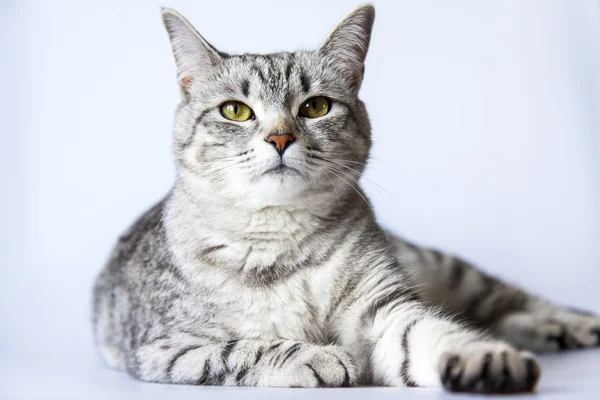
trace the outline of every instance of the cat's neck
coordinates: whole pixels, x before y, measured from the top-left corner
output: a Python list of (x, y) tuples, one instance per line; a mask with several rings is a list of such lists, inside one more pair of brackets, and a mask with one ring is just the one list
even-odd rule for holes
[(285, 259), (294, 264), (302, 254), (301, 244), (321, 230), (333, 212), (340, 212), (338, 204), (329, 205), (324, 199), (317, 199), (311, 204), (303, 202), (262, 206), (258, 207), (250, 202), (236, 201), (232, 199), (192, 197), (188, 191), (175, 187), (167, 202), (164, 221), (171, 250), (181, 264), (190, 265), (212, 263), (216, 265), (227, 265), (234, 269), (248, 270), (268, 266)]
[(268, 204), (253, 202), (249, 199), (237, 199), (211, 195), (205, 196), (186, 189), (184, 185), (174, 187), (168, 200), (169, 216), (179, 220), (187, 225), (198, 224), (211, 231), (237, 238), (251, 236), (256, 233), (270, 231), (283, 233), (297, 225), (307, 230), (318, 229), (324, 219), (330, 218), (332, 213), (339, 213), (338, 199), (334, 203), (329, 195), (311, 194), (311, 198), (301, 198), (295, 201)]

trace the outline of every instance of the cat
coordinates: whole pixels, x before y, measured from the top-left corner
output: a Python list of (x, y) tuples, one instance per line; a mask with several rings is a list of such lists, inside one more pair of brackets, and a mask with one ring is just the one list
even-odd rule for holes
[(174, 123), (174, 152), (178, 176), (167, 196), (139, 218), (121, 237), (94, 287), (93, 325), (97, 345), (106, 364), (145, 381), (182, 384), (290, 387), (342, 387), (360, 385), (405, 386), (442, 386), (450, 391), (489, 393), (527, 392), (534, 390), (540, 376), (540, 367), (532, 353), (599, 345), (600, 320), (593, 315), (556, 306), (489, 276), (457, 257), (415, 246), (380, 228), (358, 183), (371, 147), (371, 129), (365, 106), (358, 97), (375, 14), (373, 5), (363, 5), (350, 12), (333, 30), (318, 50), (292, 53), (228, 55), (215, 49), (177, 12), (163, 8), (162, 17), (171, 42), (181, 96)]

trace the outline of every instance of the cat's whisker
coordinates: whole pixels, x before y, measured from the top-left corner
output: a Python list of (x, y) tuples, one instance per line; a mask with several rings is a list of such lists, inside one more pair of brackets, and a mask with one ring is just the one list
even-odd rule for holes
[(356, 161), (344, 159), (331, 159), (331, 161), (345, 162), (349, 163), (358, 164), (365, 167), (365, 170), (372, 170), (381, 174), (388, 178), (396, 185), (400, 187), (402, 187), (402, 186), (394, 177), (387, 173), (376, 167), (371, 163), (364, 163)]
[[(385, 192), (387, 194), (393, 198), (399, 203), (401, 204), (403, 200), (399, 198), (391, 192), (383, 187), (373, 180), (363, 175), (362, 174), (362, 179), (378, 188), (379, 191), (381, 196), (381, 191)], [(337, 164), (338, 166), (351, 169), (351, 168), (348, 167), (340, 164)], [(359, 172), (353, 169), (351, 170), (355, 171), (358, 175)]]
[(201, 210), (205, 204), (208, 200), (208, 196), (209, 192), (208, 191), (210, 190), (215, 191), (218, 186), (221, 183), (227, 178), (227, 175), (225, 175), (220, 178), (214, 182), (207, 188), (205, 190), (203, 194), (205, 196), (201, 203), (198, 206), (197, 200), (194, 204), (194, 208), (197, 210)]
[[(199, 170), (199, 169), (206, 168), (211, 166), (215, 164), (220, 164), (220, 162), (215, 161), (211, 161), (209, 162), (195, 162), (199, 165), (197, 165), (191, 168), (187, 169), (184, 170), (185, 173), (193, 173)], [(179, 172), (176, 178), (174, 179), (173, 184), (177, 182), (182, 178), (184, 174), (180, 172)], [(238, 155), (239, 156), (229, 157), (226, 158), (236, 158), (240, 156)]]
[[(357, 188), (335, 172), (331, 168), (327, 170), (332, 173), (342, 180), (343, 181), (355, 191), (364, 201), (370, 209), (372, 213), (372, 215), (376, 215), (375, 214), (374, 210), (369, 202), (364, 196)], [(384, 231), (385, 237), (389, 239), (387, 232), (384, 229), (383, 233)]]
[(370, 160), (386, 164), (391, 166), (397, 169), (403, 173), (407, 173), (406, 169), (403, 168), (389, 161), (384, 160), (376, 158), (371, 156), (369, 159)]
[[(359, 180), (351, 174), (343, 170), (336, 166), (337, 167), (334, 167), (336, 171), (342, 174), (350, 179), (355, 182), (358, 187), (362, 186), (361, 185)], [(383, 199), (384, 198), (381, 192), (377, 186), (376, 189), (378, 189), (379, 196)], [(374, 182), (369, 182), (372, 183)]]
[[(208, 176), (203, 176), (206, 181), (210, 181), (215, 178), (218, 178), (212, 182), (208, 187), (204, 187), (199, 185), (191, 192), (186, 192), (186, 202), (191, 203), (197, 206), (197, 199), (195, 202), (194, 199), (199, 191), (204, 191), (203, 195), (205, 196), (209, 194), (209, 191), (214, 191), (219, 184), (224, 181), (227, 177), (226, 172), (231, 168), (242, 163), (248, 161), (245, 159), (236, 162), (232, 164), (229, 164), (215, 171), (207, 171), (212, 174)], [(201, 209), (201, 206), (206, 202), (206, 197), (202, 204), (198, 207), (188, 207), (188, 211), (185, 220), (189, 219), (193, 210)], [(181, 232), (175, 236), (179, 239)], [(205, 175), (202, 174), (198, 176)]]
[[(349, 177), (360, 187), (360, 183), (358, 179), (359, 178), (361, 174), (357, 171), (353, 169), (336, 163), (326, 159), (320, 157), (316, 159), (327, 163), (324, 165), (327, 165), (335, 167), (336, 171), (342, 173), (346, 176)], [(349, 173), (348, 173), (338, 167), (343, 167), (347, 168), (351, 170), (357, 174), (357, 177), (356, 177)], [(376, 185), (374, 182), (370, 182), (373, 183)], [(381, 197), (381, 192), (380, 195)]]
[(341, 201), (339, 195), (339, 194), (335, 185), (331, 179), (327, 174), (327, 171), (323, 171), (325, 172), (324, 174), (330, 182), (335, 191), (338, 202), (338, 206), (341, 206)]
[(307, 170), (307, 173), (312, 180), (313, 181), (313, 185), (316, 192), (318, 189), (317, 184), (313, 174), (309, 173), (311, 172)]
[[(317, 158), (331, 165), (336, 165), (334, 166), (345, 168), (354, 172), (359, 177), (363, 179), (368, 183), (372, 184), (378, 191), (383, 200), (384, 197), (381, 192), (383, 191), (394, 199), (398, 204), (402, 204), (403, 201), (391, 192), (383, 187), (373, 180), (361, 174), (361, 172), (355, 169), (342, 164), (341, 161), (351, 161), (349, 160), (343, 160), (335, 159), (335, 161), (329, 159), (321, 158)], [(358, 184), (358, 179), (354, 179), (355, 180)], [(360, 163), (364, 166), (366, 164)], [(339, 160), (340, 162), (334, 162)], [(351, 176), (351, 174), (347, 174)]]

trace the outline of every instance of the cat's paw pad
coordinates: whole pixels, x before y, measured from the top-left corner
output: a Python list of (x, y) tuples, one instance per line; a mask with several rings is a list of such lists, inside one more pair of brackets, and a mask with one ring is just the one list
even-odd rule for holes
[(276, 385), (277, 386), (311, 388), (322, 387), (348, 387), (356, 384), (357, 378), (357, 373), (354, 361), (344, 350), (336, 346), (312, 346), (305, 350), (292, 360), (282, 363), (279, 367), (275, 365), (279, 370), (277, 374), (281, 383)]
[(590, 314), (558, 308), (551, 313), (537, 314), (533, 312), (523, 312), (510, 314), (503, 318), (498, 327), (498, 334), (518, 347), (533, 351), (542, 352), (591, 347), (600, 345), (600, 319)]
[(448, 352), (442, 355), (438, 366), (443, 386), (448, 390), (454, 392), (493, 393), (509, 393), (530, 392), (535, 388), (540, 376), (540, 368), (532, 354), (527, 352), (519, 352), (510, 346), (500, 343), (488, 343), (484, 342), (467, 345), (464, 349), (454, 352)]

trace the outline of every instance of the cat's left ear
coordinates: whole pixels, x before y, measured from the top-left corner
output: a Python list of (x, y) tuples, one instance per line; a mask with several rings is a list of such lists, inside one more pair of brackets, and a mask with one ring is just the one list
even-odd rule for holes
[(375, 14), (375, 10), (372, 4), (365, 4), (354, 9), (343, 18), (332, 31), (327, 38), (318, 51), (325, 56), (330, 58), (348, 73), (353, 85), (359, 88), (361, 84), (364, 73), (364, 63), (368, 50)]
[(161, 13), (163, 21), (170, 38), (172, 49), (177, 67), (177, 75), (181, 90), (184, 99), (188, 99), (190, 94), (190, 89), (194, 80), (200, 79), (204, 75), (210, 73), (221, 60), (223, 56), (199, 34), (193, 26), (180, 14), (172, 9), (164, 8)]

